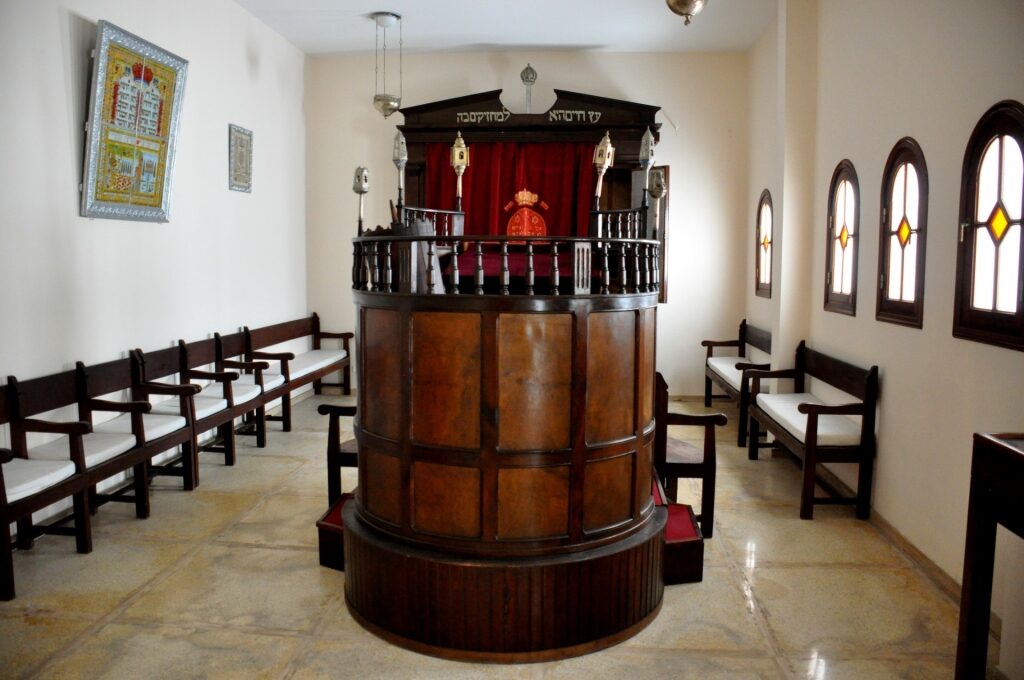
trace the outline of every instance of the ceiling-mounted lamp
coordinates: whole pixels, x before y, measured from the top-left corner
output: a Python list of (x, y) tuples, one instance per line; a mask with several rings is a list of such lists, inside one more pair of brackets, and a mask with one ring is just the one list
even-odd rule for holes
[[(374, 108), (386, 118), (399, 109), (402, 95), (402, 35), (401, 16), (395, 12), (371, 12), (370, 17), (376, 23), (375, 44), (375, 93), (373, 101)], [(387, 59), (388, 55), (387, 38), (387, 31), (397, 24), (399, 29), (398, 91), (397, 95), (388, 92), (387, 82), (388, 70)]]
[(666, 4), (672, 12), (685, 18), (684, 25), (689, 25), (692, 18), (701, 12), (707, 4), (707, 0), (666, 0)]

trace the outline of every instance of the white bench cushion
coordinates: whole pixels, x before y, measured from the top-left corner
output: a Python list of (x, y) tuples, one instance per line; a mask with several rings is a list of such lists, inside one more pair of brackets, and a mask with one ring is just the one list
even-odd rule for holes
[[(186, 427), (186, 421), (184, 417), (177, 415), (171, 415), (144, 413), (143, 420), (146, 442), (151, 441)], [(99, 424), (94, 427), (94, 432), (125, 433), (131, 433), (131, 414), (124, 413), (111, 420)]]
[[(282, 374), (278, 373), (265, 372), (262, 373), (264, 391), (268, 391), (277, 387), (284, 383), (284, 378)], [(233, 389), (237, 390), (242, 385), (255, 385), (255, 374), (242, 374), (234, 384)], [(240, 403), (239, 400), (236, 399), (236, 403)]]
[(343, 350), (329, 350), (321, 349), (319, 350), (311, 350), (303, 353), (296, 356), (294, 360), (289, 361), (289, 367), (290, 377), (294, 379), (310, 373), (343, 359), (347, 356), (347, 352)]
[[(87, 468), (93, 467), (131, 449), (135, 446), (135, 436), (130, 434), (94, 432), (83, 435), (83, 444), (85, 464)], [(70, 454), (70, 445), (68, 437), (62, 437), (46, 444), (34, 447), (28, 451), (29, 458), (35, 460), (68, 461)]]
[[(228, 405), (226, 400), (221, 397), (205, 396), (194, 396), (195, 416), (197, 420), (201, 419), (226, 409)], [(151, 413), (157, 414), (174, 415), (180, 415), (180, 400), (177, 398), (172, 398), (153, 405)], [(148, 436), (148, 425), (147, 428), (146, 426)]]
[(35, 494), (53, 486), (69, 478), (75, 474), (75, 466), (71, 461), (28, 460), (16, 458), (2, 466), (7, 502), (12, 503)]
[[(244, 383), (239, 380), (232, 381), (231, 386), (233, 401), (235, 405), (243, 404), (261, 395), (261, 389), (251, 380)], [(197, 399), (209, 397), (222, 399), (224, 395), (223, 383), (217, 382), (212, 382), (204, 387)], [(283, 377), (279, 376), (281, 380), (283, 383)]]
[[(801, 443), (806, 443), (807, 415), (798, 412), (798, 405), (802, 403), (825, 404), (811, 393), (768, 394), (762, 393), (757, 396), (756, 403), (763, 411), (797, 438)], [(861, 416), (823, 415), (818, 417), (817, 442), (818, 446), (846, 446), (859, 444), (861, 436)]]
[(738, 391), (741, 389), (742, 377), (742, 371), (736, 369), (735, 364), (742, 362), (748, 362), (749, 359), (742, 357), (731, 356), (729, 357), (712, 357), (707, 360), (707, 365), (716, 373), (725, 379), (728, 384)]

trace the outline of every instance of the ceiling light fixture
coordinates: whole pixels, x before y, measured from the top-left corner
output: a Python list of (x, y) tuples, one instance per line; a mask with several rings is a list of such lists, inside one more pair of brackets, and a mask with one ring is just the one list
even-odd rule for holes
[[(393, 12), (375, 12), (368, 15), (376, 23), (375, 44), (375, 93), (373, 101), (374, 108), (386, 118), (399, 109), (402, 96), (402, 35), (401, 16)], [(397, 24), (399, 29), (398, 95), (388, 93), (387, 82), (387, 30)]]
[(685, 18), (684, 26), (691, 24), (691, 19), (702, 11), (706, 5), (708, 0), (666, 0), (666, 4), (672, 12)]

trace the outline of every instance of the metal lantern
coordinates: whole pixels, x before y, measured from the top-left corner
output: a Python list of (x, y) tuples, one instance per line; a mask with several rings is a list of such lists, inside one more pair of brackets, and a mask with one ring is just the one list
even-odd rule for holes
[(393, 143), (393, 162), (398, 170), (398, 206), (400, 209), (403, 204), (403, 198), (405, 179), (405, 168), (408, 161), (408, 151), (405, 138), (401, 131), (397, 131)]
[(648, 203), (648, 198), (650, 170), (654, 164), (655, 158), (655, 142), (653, 134), (649, 127), (642, 136), (638, 157), (640, 167), (645, 173), (644, 186), (643, 205), (646, 207)]
[(607, 131), (600, 142), (595, 148), (593, 160), (597, 174), (596, 184), (595, 188), (593, 209), (598, 211), (604, 174), (614, 161), (614, 148), (611, 143), (609, 134)]
[(692, 18), (701, 12), (707, 4), (707, 0), (666, 0), (666, 3), (670, 10), (676, 14), (685, 17), (684, 25), (689, 25)]
[[(369, 15), (374, 21), (376, 25), (375, 34), (375, 93), (373, 102), (374, 108), (386, 118), (400, 109), (402, 93), (402, 37), (401, 16), (393, 12), (374, 12)], [(388, 51), (387, 44), (387, 29), (393, 27), (397, 22), (399, 29), (399, 64), (398, 69), (399, 93), (395, 95), (387, 92), (387, 77), (388, 73), (387, 62)], [(383, 42), (379, 39), (383, 31)]]
[(470, 164), (470, 156), (469, 149), (461, 135), (461, 131), (459, 131), (451, 149), (451, 164), (457, 176), (456, 199), (456, 210), (462, 210), (462, 176), (466, 169)]
[(650, 173), (650, 181), (649, 194), (654, 200), (654, 213), (652, 234), (651, 238), (657, 240), (659, 236), (661, 199), (665, 196), (667, 188), (664, 173), (662, 169), (653, 169)]
[(353, 190), (359, 197), (358, 230), (358, 234), (362, 236), (363, 230), (364, 210), (363, 201), (363, 197), (369, 190), (369, 172), (366, 167), (360, 166), (355, 169), (353, 181)]

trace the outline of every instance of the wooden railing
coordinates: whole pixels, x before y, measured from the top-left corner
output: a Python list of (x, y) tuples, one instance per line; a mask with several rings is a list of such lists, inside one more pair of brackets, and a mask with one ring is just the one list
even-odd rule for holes
[(620, 295), (656, 293), (660, 288), (659, 243), (654, 240), (636, 238), (467, 236), (448, 233), (421, 235), (403, 235), (390, 230), (380, 230), (354, 239), (353, 288), (369, 292), (453, 295)]

